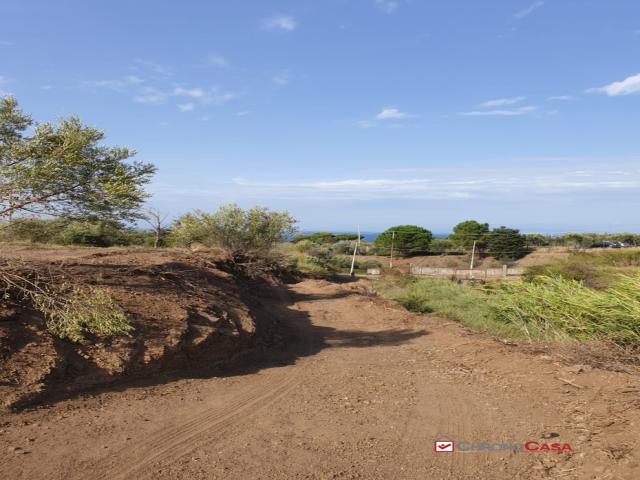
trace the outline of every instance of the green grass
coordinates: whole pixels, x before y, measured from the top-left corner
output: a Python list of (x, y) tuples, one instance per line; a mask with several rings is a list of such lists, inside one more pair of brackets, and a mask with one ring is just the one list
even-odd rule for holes
[(521, 336), (521, 332), (516, 326), (506, 322), (493, 319), (488, 294), (479, 288), (468, 286), (445, 280), (427, 278), (423, 279), (407, 276), (394, 279), (383, 279), (375, 283), (374, 288), (384, 296), (397, 301), (410, 311), (423, 314), (432, 314), (456, 320), (475, 330), (499, 336), (517, 337)]
[(640, 347), (640, 272), (632, 275), (619, 275), (607, 288), (599, 290), (591, 288), (579, 281), (558, 276), (538, 276), (528, 281), (504, 282), (493, 288), (481, 288), (438, 279), (418, 279), (410, 276), (381, 279), (374, 287), (383, 295), (397, 301), (409, 310), (424, 314), (432, 314), (456, 320), (469, 327), (492, 335), (558, 341), (574, 340), (583, 341), (600, 340), (626, 347)]
[(640, 250), (611, 250), (597, 253), (579, 252), (572, 253), (567, 259), (554, 261), (548, 264), (529, 267), (525, 270), (524, 278), (529, 281), (539, 276), (551, 276), (580, 281), (587, 287), (602, 290), (613, 284), (620, 278), (620, 274), (630, 274), (640, 271)]
[(491, 315), (496, 320), (516, 326), (525, 335), (532, 338), (562, 340), (571, 338), (581, 340), (608, 340), (620, 345), (640, 345), (640, 273), (630, 276), (621, 276), (607, 288), (603, 290), (596, 290), (585, 286), (582, 282), (557, 276), (539, 276), (528, 282), (516, 282), (502, 285), (490, 300)]

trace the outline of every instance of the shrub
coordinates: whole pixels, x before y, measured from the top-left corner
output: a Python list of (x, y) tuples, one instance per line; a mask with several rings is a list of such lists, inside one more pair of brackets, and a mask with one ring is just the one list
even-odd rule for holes
[(150, 233), (137, 230), (126, 229), (120, 224), (114, 221), (104, 221), (88, 219), (80, 220), (74, 220), (66, 218), (49, 219), (31, 218), (19, 218), (3, 224), (0, 228), (0, 238), (4, 241), (17, 241), (22, 242), (105, 247), (131, 245), (144, 245)]
[(106, 337), (120, 335), (129, 335), (133, 328), (128, 318), (118, 303), (112, 298), (107, 290), (97, 287), (82, 287), (64, 285), (44, 293), (35, 293), (33, 299), (35, 308), (43, 313), (47, 320), (47, 328), (54, 335), (63, 339), (67, 338), (75, 342), (83, 340), (86, 332), (97, 336)]
[(235, 260), (241, 260), (248, 256), (262, 257), (267, 256), (277, 243), (284, 241), (293, 234), (295, 221), (288, 212), (279, 212), (257, 207), (246, 210), (232, 204), (221, 207), (215, 214), (199, 211), (184, 215), (177, 220), (172, 229), (172, 236), (180, 245), (189, 246), (198, 243), (208, 246), (216, 246), (222, 248)]
[(359, 262), (359, 267), (364, 270), (366, 270), (369, 268), (382, 268), (382, 264), (378, 261), (373, 259), (368, 259), (361, 262)]
[(429, 230), (413, 225), (402, 225), (389, 228), (378, 236), (374, 241), (374, 245), (379, 254), (389, 255), (393, 243), (394, 254), (400, 256), (406, 256), (415, 255), (428, 252), (432, 239), (432, 234)]
[(44, 315), (47, 328), (52, 334), (60, 338), (75, 341), (82, 341), (86, 333), (102, 336), (129, 335), (133, 328), (128, 317), (118, 303), (114, 300), (106, 289), (98, 287), (72, 285), (58, 278), (44, 277), (37, 271), (28, 268), (7, 263), (0, 266), (0, 300), (29, 301), (36, 310)]
[(430, 245), (430, 252), (437, 254), (444, 254), (454, 249), (454, 244), (451, 240), (443, 238), (433, 238)]

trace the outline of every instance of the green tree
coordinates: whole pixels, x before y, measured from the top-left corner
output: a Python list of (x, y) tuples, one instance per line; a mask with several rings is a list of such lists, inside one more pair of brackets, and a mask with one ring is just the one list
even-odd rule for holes
[[(125, 162), (136, 153), (125, 147), (109, 147), (100, 144), (105, 137), (103, 132), (93, 127), (84, 126), (78, 117), (63, 118), (56, 123), (34, 123), (30, 116), (22, 113), (16, 100), (11, 97), (2, 97), (0, 101), (0, 217), (11, 218), (14, 214), (25, 213), (40, 215), (45, 214), (78, 217), (89, 217), (105, 219), (137, 219), (139, 208), (148, 195), (143, 188), (155, 171), (155, 166), (139, 162)], [(33, 132), (30, 136), (26, 131), (33, 126)]]
[(528, 245), (539, 247), (542, 246), (549, 246), (551, 243), (551, 238), (547, 235), (536, 233), (530, 234), (524, 234)]
[(478, 248), (482, 248), (485, 235), (489, 232), (489, 223), (480, 223), (474, 220), (467, 220), (458, 224), (453, 228), (453, 232), (449, 237), (453, 244), (464, 250), (471, 250), (475, 240)]
[(374, 245), (379, 253), (386, 255), (390, 254), (393, 243), (394, 254), (400, 256), (408, 256), (428, 252), (432, 239), (432, 232), (424, 228), (413, 225), (400, 225), (388, 229), (379, 235), (374, 241)]
[(213, 213), (204, 212), (199, 210), (182, 216), (173, 224), (172, 233), (177, 242), (182, 245), (187, 246), (198, 243), (208, 246), (216, 246), (225, 250), (234, 260), (241, 260), (248, 256), (266, 256), (276, 244), (290, 238), (295, 232), (295, 226), (296, 220), (287, 212), (272, 211), (266, 208), (256, 207), (245, 210), (234, 204), (230, 204), (222, 207), (217, 211)]
[(526, 239), (524, 235), (520, 234), (519, 230), (502, 226), (494, 229), (489, 233), (485, 235), (486, 253), (495, 258), (502, 260), (512, 260), (517, 259), (523, 256), (527, 253), (526, 243)]

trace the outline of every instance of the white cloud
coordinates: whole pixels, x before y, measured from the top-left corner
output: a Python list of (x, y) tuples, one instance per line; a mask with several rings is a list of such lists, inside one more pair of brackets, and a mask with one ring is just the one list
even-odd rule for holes
[(520, 20), (528, 16), (534, 12), (534, 11), (543, 6), (545, 2), (541, 0), (535, 2), (528, 7), (518, 12), (514, 15), (515, 20)]
[(375, 6), (380, 10), (386, 13), (391, 13), (395, 12), (399, 8), (399, 4), (397, 1), (385, 0), (375, 0)]
[(556, 101), (572, 101), (576, 99), (574, 96), (570, 95), (559, 95), (557, 96), (553, 96), (547, 97), (547, 100)]
[(40, 88), (43, 90), (48, 91), (52, 89), (53, 87), (50, 85), (42, 85)]
[(378, 120), (401, 119), (406, 118), (410, 115), (400, 111), (398, 108), (393, 107), (386, 107), (381, 110), (374, 118)]
[(463, 116), (520, 116), (535, 112), (538, 108), (534, 106), (525, 106), (513, 109), (507, 109), (485, 110), (464, 112), (459, 115)]
[(187, 112), (193, 111), (195, 107), (195, 104), (192, 102), (187, 102), (189, 103), (182, 104), (178, 104), (177, 107), (179, 111), (184, 113)]
[(202, 99), (202, 104), (209, 104), (220, 105), (228, 102), (236, 98), (237, 98), (237, 94), (233, 92), (229, 91), (221, 91), (216, 88), (212, 88)]
[(15, 44), (15, 42), (6, 40), (0, 40), (0, 46), (5, 46), (9, 47), (10, 46), (14, 46)]
[(248, 110), (242, 110), (244, 111), (240, 111), (236, 112), (236, 116), (241, 117), (247, 116), (251, 114), (252, 112)]
[(104, 80), (84, 81), (83, 85), (90, 87), (97, 88), (102, 88), (120, 92), (128, 89), (128, 88), (136, 86), (145, 83), (143, 79), (137, 76), (133, 75), (128, 75), (122, 79), (110, 80)]
[(137, 93), (134, 97), (134, 101), (137, 103), (148, 104), (160, 104), (165, 102), (168, 96), (169, 95), (165, 92), (152, 87), (144, 87), (139, 89)]
[(185, 96), (195, 98), (201, 98), (205, 96), (205, 92), (200, 88), (195, 88), (189, 89), (181, 87), (175, 87), (173, 93), (174, 95), (179, 96)]
[(527, 98), (523, 96), (516, 96), (518, 97), (496, 99), (484, 102), (478, 105), (478, 107), (483, 108), (492, 108), (511, 105), (524, 101)]
[(278, 14), (265, 19), (263, 22), (264, 27), (270, 30), (275, 30), (294, 31), (297, 27), (297, 23), (295, 19), (288, 15)]
[(589, 89), (586, 93), (593, 93), (595, 92), (604, 93), (610, 96), (619, 96), (640, 93), (640, 74), (630, 76), (623, 80), (622, 81), (614, 82), (608, 85), (602, 87)]
[(291, 74), (287, 71), (285, 70), (278, 73), (272, 77), (272, 81), (276, 84), (280, 86), (284, 86), (288, 85), (291, 81)]
[(541, 175), (539, 168), (533, 175), (521, 170), (482, 173), (474, 172), (466, 174), (458, 171), (433, 171), (425, 178), (356, 178), (274, 181), (253, 180), (242, 178), (235, 178), (227, 186), (234, 195), (256, 197), (321, 200), (334, 199), (352, 199), (359, 200), (388, 198), (417, 199), (466, 199), (510, 195), (544, 195), (554, 192), (566, 194), (573, 193), (619, 190), (634, 190), (640, 187), (640, 173), (625, 171), (598, 171), (588, 176), (583, 172), (570, 171), (563, 168), (551, 168)]

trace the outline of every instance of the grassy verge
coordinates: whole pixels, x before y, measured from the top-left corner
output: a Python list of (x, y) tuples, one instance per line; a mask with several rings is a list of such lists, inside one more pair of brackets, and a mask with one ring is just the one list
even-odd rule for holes
[(590, 288), (581, 282), (558, 276), (537, 276), (529, 281), (517, 282), (506, 282), (492, 289), (463, 285), (446, 280), (432, 279), (417, 279), (413, 277), (387, 278), (378, 282), (375, 288), (383, 295), (397, 301), (411, 311), (448, 317), (476, 330), (498, 336), (523, 337), (535, 340), (563, 341), (567, 340), (588, 341), (602, 341), (623, 347), (640, 348), (640, 274), (620, 276), (606, 288), (601, 290)]
[(603, 290), (597, 290), (587, 287), (581, 282), (557, 276), (539, 276), (528, 282), (521, 282), (503, 285), (490, 300), (491, 316), (496, 320), (516, 326), (527, 337), (557, 340), (569, 339), (586, 340), (606, 340), (622, 346), (640, 346), (640, 274), (630, 276), (621, 276), (607, 288)]
[(561, 277), (582, 282), (585, 286), (596, 289), (605, 289), (617, 281), (621, 274), (629, 275), (640, 272), (640, 250), (622, 250), (616, 251), (612, 250), (600, 252), (574, 252), (567, 259), (554, 261), (548, 264), (528, 267), (525, 272), (525, 279), (530, 281), (539, 276), (546, 276)]
[(456, 320), (475, 330), (497, 336), (514, 337), (522, 336), (521, 330), (511, 323), (493, 318), (489, 296), (482, 289), (456, 283), (446, 280), (428, 278), (420, 279), (409, 276), (402, 277), (386, 277), (376, 282), (374, 288), (382, 295), (398, 302), (410, 311), (423, 314), (433, 314)]

